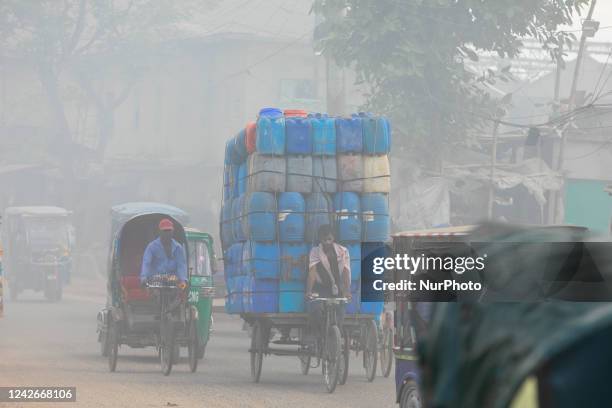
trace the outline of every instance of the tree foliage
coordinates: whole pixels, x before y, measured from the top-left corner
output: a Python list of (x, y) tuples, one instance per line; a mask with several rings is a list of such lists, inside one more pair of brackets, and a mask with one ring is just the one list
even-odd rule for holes
[[(98, 132), (97, 151), (102, 155), (113, 131), (113, 112), (125, 100), (138, 78), (146, 68), (144, 56), (164, 41), (175, 37), (181, 29), (180, 23), (186, 22), (197, 9), (204, 10), (212, 4), (213, 0), (189, 0), (177, 2), (172, 0), (45, 0), (38, 1), (3, 0), (0, 4), (0, 55), (4, 58), (28, 65), (34, 69), (40, 81), (55, 123), (54, 130), (49, 136), (60, 151), (75, 153), (72, 130), (66, 115), (66, 101), (62, 94), (65, 78), (69, 77), (78, 84), (81, 93), (95, 109)], [(115, 86), (106, 87), (103, 82), (111, 76)]]
[[(395, 132), (402, 137), (393, 139), (416, 151), (436, 153), (442, 146), (464, 141), (472, 129), (492, 125), (489, 119), (498, 115), (499, 104), (507, 101), (492, 97), (486, 86), (497, 78), (506, 79), (509, 73), (488, 71), (483, 74), (467, 68), (466, 60), (478, 61), (478, 52), (493, 52), (504, 58), (515, 58), (520, 52), (523, 38), (534, 38), (540, 41), (553, 57), (558, 53), (560, 44), (570, 44), (575, 35), (557, 30), (559, 26), (571, 23), (572, 16), (581, 11), (587, 0), (379, 0), (315, 0), (313, 11), (324, 18), (316, 28), (315, 38), (318, 49), (341, 66), (350, 67), (358, 73), (358, 80), (369, 88), (366, 108), (389, 115), (393, 119)], [(422, 156), (427, 161), (432, 157)]]

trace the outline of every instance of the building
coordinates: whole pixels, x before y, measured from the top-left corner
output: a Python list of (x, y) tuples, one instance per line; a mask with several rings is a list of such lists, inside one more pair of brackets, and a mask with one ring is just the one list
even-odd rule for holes
[[(180, 27), (180, 33), (149, 50), (137, 50), (127, 70), (121, 64), (127, 55), (91, 55), (65, 70), (61, 77), (61, 98), (73, 139), (79, 147), (72, 155), (75, 178), (65, 190), (61, 188), (61, 174), (57, 181), (62, 154), (53, 150), (56, 129), (51, 111), (35, 70), (20, 61), (3, 61), (0, 72), (0, 165), (35, 164), (44, 167), (42, 183), (50, 189), (36, 199), (38, 203), (48, 201), (74, 210), (80, 241), (106, 244), (109, 206), (126, 201), (164, 201), (188, 210), (196, 227), (216, 233), (221, 197), (224, 142), (256, 116), (260, 107), (304, 108), (314, 111), (326, 111), (326, 60), (314, 52), (312, 39), (315, 21), (308, 2), (294, 2), (290, 9), (271, 2), (246, 2), (239, 0), (225, 0), (190, 23)], [(347, 112), (354, 111), (361, 102), (358, 90), (351, 87), (352, 77), (341, 75), (346, 88)], [(24, 205), (33, 203), (31, 197), (8, 198), (8, 192), (1, 191), (0, 204)], [(98, 97), (94, 100), (84, 86), (79, 71), (94, 79), (88, 84)], [(19, 149), (19, 163), (13, 163), (14, 155), (4, 154), (10, 149)], [(23, 145), (24, 137), (38, 149), (35, 154)], [(57, 202), (57, 191), (66, 191)]]

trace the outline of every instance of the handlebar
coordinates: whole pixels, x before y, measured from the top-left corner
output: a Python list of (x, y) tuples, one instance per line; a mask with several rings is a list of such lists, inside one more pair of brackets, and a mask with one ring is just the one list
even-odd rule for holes
[(146, 285), (147, 288), (177, 288), (179, 287), (175, 284), (164, 283), (158, 282), (147, 282)]
[(349, 299), (345, 298), (328, 298), (316, 297), (311, 299), (313, 301), (319, 301), (327, 303), (336, 304), (347, 303)]
[(151, 288), (178, 288), (180, 281), (173, 275), (165, 276), (167, 275), (156, 275), (148, 279), (145, 283), (146, 287)]

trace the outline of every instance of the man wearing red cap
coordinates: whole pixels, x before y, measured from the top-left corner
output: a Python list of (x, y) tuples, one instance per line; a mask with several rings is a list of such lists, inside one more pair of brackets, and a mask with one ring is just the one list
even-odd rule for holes
[(142, 267), (140, 275), (140, 282), (144, 285), (151, 276), (160, 275), (175, 275), (180, 282), (180, 286), (184, 288), (186, 286), (187, 276), (186, 255), (183, 246), (173, 239), (174, 227), (173, 222), (167, 218), (163, 218), (159, 224), (159, 237), (148, 244), (145, 250), (143, 257)]

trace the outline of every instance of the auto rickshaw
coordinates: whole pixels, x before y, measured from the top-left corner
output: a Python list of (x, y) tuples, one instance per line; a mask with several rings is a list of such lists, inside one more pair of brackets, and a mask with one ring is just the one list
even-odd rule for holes
[(44, 292), (46, 298), (51, 301), (59, 301), (62, 297), (63, 287), (70, 279), (72, 264), (71, 252), (74, 245), (74, 239), (73, 228), (71, 224), (71, 212), (59, 207), (41, 206), (31, 206), (27, 207), (10, 207), (5, 210), (2, 227), (2, 238), (5, 252), (4, 263), (11, 301), (16, 300), (19, 294), (25, 290), (30, 289)]
[(1, 244), (0, 247), (0, 318), (3, 317), (4, 311), (4, 278), (2, 264), (2, 260), (3, 252)]
[(610, 243), (592, 242), (586, 228), (573, 226), (521, 226), (485, 224), (469, 232), (467, 239), (475, 255), (488, 254), (487, 262), (478, 275), (488, 288), (478, 299), (433, 303), (426, 334), (417, 338), (422, 406), (450, 407), (517, 408), (560, 408), (582, 406), (609, 406), (612, 390), (608, 385), (612, 369), (612, 352), (609, 345), (612, 340), (612, 280)]
[(184, 246), (187, 256), (188, 279), (196, 281), (197, 265), (192, 265), (186, 234), (183, 226), (188, 220), (188, 215), (181, 209), (165, 204), (142, 202), (124, 204), (112, 207), (111, 213), (112, 223), (108, 266), (107, 297), (106, 307), (98, 313), (98, 337), (101, 347), (101, 355), (108, 357), (109, 370), (113, 373), (116, 369), (119, 348), (122, 344), (133, 348), (156, 347), (160, 359), (162, 374), (169, 375), (174, 363), (178, 362), (181, 347), (187, 347), (190, 371), (194, 373), (197, 369), (198, 357), (203, 351), (199, 337), (199, 314), (197, 306), (187, 301), (190, 288), (184, 291), (178, 288), (175, 282), (157, 277), (145, 287), (141, 287), (140, 276), (143, 255), (147, 245), (158, 236), (158, 225), (161, 219), (166, 218), (170, 219), (174, 225), (174, 239)]
[[(394, 339), (393, 344), (393, 352), (396, 364), (395, 374), (396, 390), (396, 402), (403, 408), (422, 408), (423, 404), (420, 389), (421, 378), (416, 347), (418, 338), (423, 336), (427, 330), (432, 304), (428, 302), (416, 302), (409, 298), (398, 297), (393, 299), (395, 305), (393, 324)], [(476, 226), (461, 226), (399, 232), (393, 235), (393, 254), (421, 255), (430, 254), (432, 250), (446, 244), (451, 245), (464, 239)], [(399, 279), (399, 275), (393, 279)]]
[(197, 326), (199, 344), (198, 342), (197, 357), (201, 360), (204, 356), (206, 347), (212, 327), (213, 323), (212, 309), (213, 299), (215, 293), (213, 275), (216, 270), (216, 265), (213, 247), (213, 239), (211, 235), (193, 228), (186, 228), (185, 231), (188, 244), (189, 254), (189, 275), (190, 277), (188, 299), (189, 304), (196, 307), (198, 314)]

